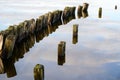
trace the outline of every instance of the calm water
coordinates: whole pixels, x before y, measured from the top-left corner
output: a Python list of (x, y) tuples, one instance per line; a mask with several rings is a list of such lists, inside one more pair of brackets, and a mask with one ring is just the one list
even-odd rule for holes
[[(120, 80), (120, 48), (119, 50), (120, 42), (120, 10), (120, 3), (116, 0), (105, 0), (96, 0), (98, 1), (90, 0), (85, 0), (90, 4), (88, 12), (89, 12), (89, 17), (85, 18), (77, 19), (72, 20), (72, 21), (65, 25), (61, 25), (55, 32), (46, 37), (42, 40), (34, 45), (30, 50), (30, 51), (26, 53), (22, 59), (19, 59), (19, 61), (15, 63), (15, 66), (17, 74), (16, 76), (11, 78), (7, 78), (6, 74), (0, 74), (0, 80), (34, 80), (33, 73), (33, 69), (36, 64), (43, 64), (45, 68), (45, 80)], [(65, 6), (76, 6), (81, 5), (86, 1), (84, 0), (59, 0), (61, 1), (47, 0), (40, 1), (34, 0), (26, 0), (22, 1), (12, 0), (1, 0), (0, 3), (0, 30), (5, 30), (9, 25), (18, 24), (18, 23), (23, 21), (26, 19), (36, 18), (41, 15), (50, 11), (52, 11), (58, 9), (63, 10)], [(61, 66), (57, 64), (57, 53), (58, 43), (61, 41), (66, 41), (66, 59), (65, 63)], [(78, 43), (76, 44), (72, 44), (72, 29), (73, 24), (79, 24), (78, 33)], [(98, 10), (99, 6), (103, 8), (103, 15), (101, 19), (98, 18)], [(115, 5), (118, 5), (118, 9), (116, 11), (114, 8)]]

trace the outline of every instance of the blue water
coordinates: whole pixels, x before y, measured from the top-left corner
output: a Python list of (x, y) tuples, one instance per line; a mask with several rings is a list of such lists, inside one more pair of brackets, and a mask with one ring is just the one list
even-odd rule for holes
[[(11, 78), (7, 78), (6, 74), (0, 74), (0, 80), (34, 80), (33, 73), (33, 69), (36, 64), (43, 64), (45, 68), (45, 80), (120, 80), (119, 73), (120, 75), (120, 51), (119, 47), (120, 43), (120, 11), (120, 3), (116, 0), (105, 0), (96, 0), (98, 1), (92, 0), (59, 0), (61, 1), (47, 0), (40, 1), (36, 0), (26, 0), (22, 1), (12, 0), (1, 0), (0, 3), (0, 30), (4, 30), (10, 26), (8, 25), (18, 24), (23, 21), (27, 19), (35, 18), (48, 12), (51, 11), (59, 9), (59, 10), (63, 10), (65, 6), (76, 6), (81, 5), (85, 2), (87, 2), (90, 4), (88, 9), (89, 15), (87, 18), (75, 19), (68, 23), (69, 24), (59, 26), (59, 28), (53, 33), (46, 37), (38, 43), (37, 43), (31, 48), (29, 52), (26, 53), (22, 59), (15, 63), (17, 74), (16, 76)], [(57, 51), (58, 43), (61, 41), (66, 41), (66, 62), (61, 66), (57, 65)], [(78, 43), (76, 44), (72, 44), (72, 29), (73, 24), (79, 24), (78, 33)], [(103, 15), (101, 19), (98, 18), (98, 11), (99, 7), (103, 7)], [(115, 5), (118, 5), (118, 9), (116, 11), (114, 8)]]

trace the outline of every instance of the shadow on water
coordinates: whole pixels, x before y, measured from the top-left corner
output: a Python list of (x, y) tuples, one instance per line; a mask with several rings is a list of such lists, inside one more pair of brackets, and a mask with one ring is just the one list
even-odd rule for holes
[[(40, 41), (45, 37), (49, 36), (52, 32), (55, 32), (59, 25), (66, 24), (72, 20), (73, 19), (75, 19), (75, 7), (66, 7), (63, 12), (61, 11), (54, 11), (53, 13), (45, 14), (44, 16), (40, 16), (40, 17), (36, 19), (36, 24), (34, 24), (35, 20), (33, 19), (29, 21), (27, 19), (25, 22), (21, 23), (17, 26), (17, 31), (15, 31), (16, 29), (16, 27), (9, 27), (8, 31), (6, 30), (5, 32), (3, 31), (5, 35), (4, 35), (6, 39), (5, 40), (6, 43), (5, 43), (2, 45), (6, 44), (6, 46), (4, 47), (11, 47), (9, 48), (4, 48), (3, 53), (3, 55), (0, 51), (0, 72), (1, 74), (6, 73), (8, 78), (13, 77), (17, 75), (16, 69), (14, 64), (15, 64), (16, 61), (19, 61), (19, 59), (23, 58), (25, 53), (29, 51), (34, 45), (35, 43)], [(64, 64), (66, 59), (65, 58), (66, 54), (65, 53), (65, 48), (66, 42), (62, 41), (58, 46), (58, 65), (62, 65)], [(78, 41), (78, 25), (73, 25), (76, 27), (73, 30), (73, 44), (76, 44)], [(81, 14), (80, 11), (78, 15), (83, 15), (80, 17), (86, 18), (88, 16), (88, 12), (86, 11), (81, 11)], [(16, 39), (16, 37), (11, 39), (11, 36), (8, 37), (7, 35), (14, 35), (18, 37)], [(14, 39), (14, 45), (12, 45), (12, 49), (10, 44), (13, 42)], [(34, 67), (34, 72), (39, 71), (39, 69), (35, 69)], [(36, 64), (37, 68), (41, 66)], [(26, 27), (21, 27), (23, 26), (28, 26)], [(28, 31), (25, 31), (26, 28)], [(31, 27), (29, 28), (31, 29), (27, 29), (27, 28)], [(32, 26), (35, 25), (36, 27)], [(37, 31), (32, 31), (35, 30)], [(10, 51), (11, 53), (8, 52)], [(35, 74), (34, 76), (36, 77)], [(7, 40), (8, 38), (8, 42)], [(7, 49), (7, 53), (6, 51)]]

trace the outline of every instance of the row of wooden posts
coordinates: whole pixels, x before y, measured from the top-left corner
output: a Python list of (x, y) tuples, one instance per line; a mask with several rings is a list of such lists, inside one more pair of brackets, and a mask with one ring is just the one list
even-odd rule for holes
[[(68, 23), (70, 20), (75, 19), (75, 11), (76, 7), (65, 7), (64, 11), (58, 10), (52, 12), (46, 13), (47, 14), (41, 16), (35, 20), (36, 19), (26, 20), (25, 21), (20, 23), (19, 25), (15, 25), (11, 26), (7, 29), (5, 31), (1, 31), (0, 34), (0, 57), (3, 58), (10, 58), (12, 54), (13, 56), (14, 54), (13, 55), (12, 53), (15, 46), (13, 46), (17, 43), (18, 43), (24, 39), (31, 34), (38, 32), (39, 32), (44, 29), (46, 28), (50, 28), (52, 26), (58, 25), (59, 23), (59, 25)], [(86, 3), (84, 3), (81, 10), (78, 9), (78, 15), (83, 12), (87, 12), (88, 4)]]
[[(34, 42), (39, 42), (41, 40), (46, 36), (53, 32), (57, 29), (59, 25), (65, 24), (72, 20), (73, 19), (75, 19), (75, 7), (65, 7), (64, 11), (58, 10), (52, 12), (46, 13), (47, 14), (41, 16), (35, 20), (36, 19), (26, 20), (18, 25), (14, 25), (9, 27), (9, 28), (5, 30), (0, 32), (0, 73), (7, 73), (7, 77), (9, 78), (10, 77), (16, 76), (16, 70), (14, 64), (17, 61), (21, 58), (23, 58), (25, 53), (29, 51), (29, 49), (36, 43)], [(85, 3), (84, 3), (81, 9), (78, 8), (78, 16), (85, 17), (84, 15), (87, 14), (87, 9), (89, 4)], [(60, 62), (61, 58), (63, 61), (63, 56), (62, 58), (60, 54), (60, 57), (58, 63), (58, 64), (62, 65), (65, 61), (65, 58), (64, 61)], [(34, 70), (35, 73), (40, 70), (35, 69), (37, 70), (34, 69)], [(64, 41), (59, 44), (65, 45)], [(34, 80), (42, 80), (40, 79), (34, 78), (36, 79)], [(36, 68), (39, 68), (39, 65), (37, 65), (38, 67)], [(64, 54), (65, 56), (65, 53)]]

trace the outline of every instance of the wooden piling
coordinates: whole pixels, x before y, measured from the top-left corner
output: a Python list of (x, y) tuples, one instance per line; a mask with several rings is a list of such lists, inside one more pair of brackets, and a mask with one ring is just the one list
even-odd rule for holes
[(85, 12), (87, 12), (89, 4), (87, 3), (83, 3), (82, 11)]
[(73, 27), (73, 36), (72, 43), (75, 44), (78, 42), (78, 24), (74, 24)]
[(63, 13), (62, 17), (63, 21), (64, 25), (65, 24), (72, 20), (73, 19), (75, 19), (75, 13), (76, 7), (65, 7)]
[(10, 58), (12, 55), (12, 54), (14, 47), (16, 39), (16, 36), (14, 35), (8, 35), (5, 40), (4, 49), (3, 48), (4, 52), (3, 54), (6, 54), (6, 58)]
[(98, 18), (102, 18), (102, 8), (100, 6), (98, 13)]
[(34, 80), (44, 80), (44, 66), (40, 64), (37, 64), (34, 68)]
[(79, 5), (78, 7), (77, 14), (78, 18), (81, 18), (82, 16), (82, 6)]
[(65, 64), (65, 52), (66, 48), (65, 50), (66, 46), (66, 42), (65, 41), (61, 41), (58, 45), (58, 65), (63, 65), (64, 62)]
[(117, 10), (117, 5), (115, 5), (115, 10)]

